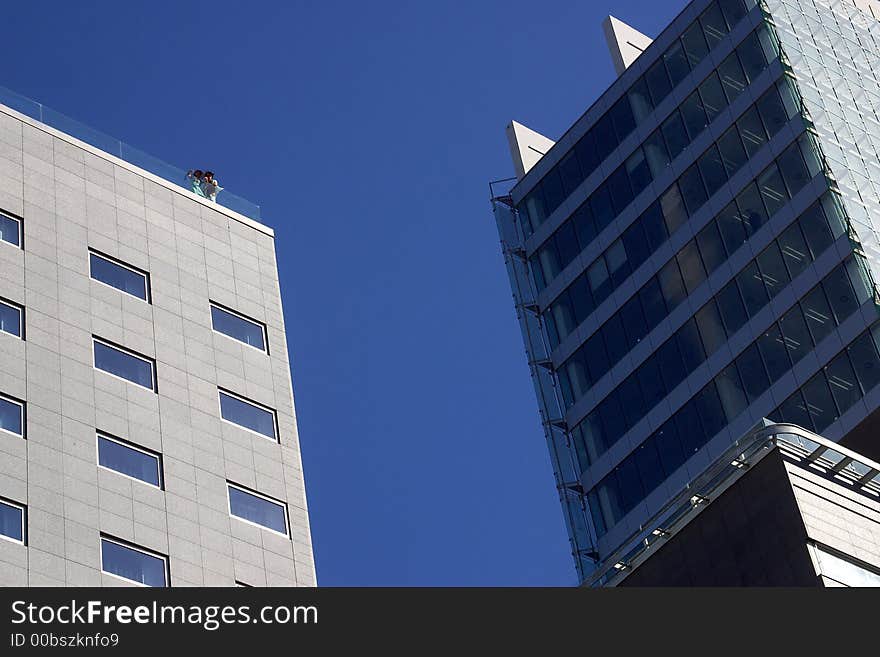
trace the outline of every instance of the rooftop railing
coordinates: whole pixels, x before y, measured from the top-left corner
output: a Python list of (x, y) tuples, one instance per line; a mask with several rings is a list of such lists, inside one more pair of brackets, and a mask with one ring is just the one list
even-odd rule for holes
[(700, 475), (690, 482), (671, 500), (635, 532), (588, 577), (583, 585), (589, 587), (615, 586), (630, 572), (658, 550), (710, 503), (736, 482), (744, 473), (776, 448), (785, 460), (802, 468), (810, 470), (875, 500), (880, 500), (880, 464), (866, 458), (801, 427), (785, 423), (773, 423), (764, 419), (763, 426), (750, 432), (736, 442)]
[[(190, 189), (185, 170), (167, 163), (143, 151), (90, 127), (38, 102), (0, 86), (0, 103), (14, 110), (128, 162), (185, 189)], [(259, 206), (224, 189), (217, 196), (216, 204), (255, 220), (261, 222)]]

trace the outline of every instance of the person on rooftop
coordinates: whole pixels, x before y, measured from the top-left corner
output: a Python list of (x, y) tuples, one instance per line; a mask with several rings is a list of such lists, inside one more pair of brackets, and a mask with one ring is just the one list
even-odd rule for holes
[(192, 192), (200, 196), (205, 197), (205, 192), (203, 188), (203, 179), (204, 173), (200, 170), (199, 169), (187, 171), (186, 178), (190, 183), (190, 188)]
[(223, 189), (215, 178), (213, 172), (209, 171), (205, 171), (202, 183), (203, 194), (212, 201), (216, 202), (217, 194)]

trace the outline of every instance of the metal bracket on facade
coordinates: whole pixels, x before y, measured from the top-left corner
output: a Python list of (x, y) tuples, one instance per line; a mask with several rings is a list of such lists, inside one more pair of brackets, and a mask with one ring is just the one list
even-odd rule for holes
[(857, 480), (856, 484), (859, 486), (863, 486), (873, 479), (876, 475), (880, 474), (880, 470), (875, 469), (871, 468), (867, 473)]

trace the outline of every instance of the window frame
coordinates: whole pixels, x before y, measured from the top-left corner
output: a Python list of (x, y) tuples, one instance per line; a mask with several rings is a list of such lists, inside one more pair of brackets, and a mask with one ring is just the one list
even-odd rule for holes
[(23, 218), (22, 218), (4, 210), (0, 210), (0, 215), (15, 222), (18, 227), (18, 245), (3, 239), (0, 239), (0, 244), (4, 244), (10, 247), (23, 250), (24, 248), (24, 243)]
[[(116, 537), (103, 533), (99, 533), (99, 548), (100, 570), (103, 575), (107, 575), (142, 588), (169, 588), (171, 585), (169, 562), (168, 556), (162, 554)], [(110, 542), (120, 546), (161, 560), (164, 565), (164, 587), (154, 587), (148, 584), (134, 580), (128, 578), (106, 570), (104, 566), (103, 543), (105, 541)]]
[[(92, 362), (94, 370), (141, 388), (148, 389), (158, 395), (156, 361), (153, 359), (93, 334), (92, 336), (93, 348), (92, 353), (93, 357)], [(150, 365), (151, 377), (151, 387), (144, 386), (136, 382), (103, 369), (97, 367), (95, 356), (95, 343), (100, 343), (105, 346), (142, 361), (146, 362)]]
[[(291, 540), (291, 532), (288, 507), (286, 503), (254, 490), (227, 480), (227, 504), (230, 517), (237, 520), (284, 537)], [(231, 502), (230, 488), (234, 488), (241, 492), (264, 500), (270, 503), (274, 504), (282, 509), (285, 526), (285, 532), (283, 533), (277, 530), (255, 522), (232, 513)]]
[[(151, 282), (149, 272), (142, 270), (138, 268), (90, 247), (88, 248), (89, 260), (89, 276), (90, 280), (94, 281), (111, 289), (141, 300), (152, 305)], [(114, 286), (99, 279), (94, 276), (92, 268), (92, 256), (102, 259), (109, 263), (117, 266), (143, 277), (144, 281), (145, 298)]]
[(21, 512), (20, 520), (22, 540), (0, 533), (0, 539), (5, 540), (14, 544), (25, 546), (27, 545), (27, 509), (26, 505), (15, 501), (8, 498), (0, 497), (0, 504), (17, 509)]
[(18, 434), (4, 428), (0, 426), (0, 435), (8, 435), (23, 439), (26, 439), (26, 426), (26, 402), (6, 394), (0, 393), (0, 399), (18, 406), (20, 410), (20, 414), (22, 433)]
[[(162, 459), (161, 454), (122, 439), (100, 430), (96, 430), (96, 458), (98, 467), (102, 469), (137, 482), (151, 486), (160, 490), (164, 490), (164, 477)], [(146, 455), (156, 459), (158, 485), (148, 481), (132, 476), (120, 471), (104, 465), (100, 461), (100, 442), (101, 438)]]
[[(218, 386), (218, 405), (220, 413), (220, 419), (225, 422), (267, 440), (272, 440), (276, 443), (280, 444), (280, 434), (276, 409), (271, 408), (240, 395), (229, 390)], [(224, 394), (232, 398), (252, 406), (256, 408), (270, 413), (273, 420), (274, 437), (270, 437), (253, 429), (237, 423), (223, 417), (223, 410), (220, 396)]]
[(214, 325), (213, 312), (211, 314), (212, 331), (235, 341), (240, 344), (245, 345), (269, 356), (268, 332), (266, 324), (245, 315), (213, 300), (209, 300), (209, 307), (212, 311), (215, 308), (241, 320), (256, 325), (260, 330), (262, 335), (264, 347), (262, 348), (252, 345), (226, 333), (218, 330)]
[(18, 311), (19, 319), (19, 335), (0, 329), (0, 333), (4, 333), (24, 341), (25, 339), (25, 307), (20, 304), (3, 297), (0, 297), (0, 305), (3, 305)]

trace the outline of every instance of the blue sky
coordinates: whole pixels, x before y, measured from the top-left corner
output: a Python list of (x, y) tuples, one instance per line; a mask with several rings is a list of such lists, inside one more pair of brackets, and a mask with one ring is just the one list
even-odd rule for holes
[(319, 585), (572, 585), (575, 575), (488, 199), (487, 181), (513, 174), (503, 131), (512, 118), (557, 138), (614, 79), (601, 29), (601, 20), (609, 11), (653, 36), (685, 3), (560, 1), (448, 2), (159, 2), (113, 3), (103, 1), (14, 3), (4, 8), (1, 84), (181, 167), (211, 168), (226, 188), (261, 205), (265, 221), (275, 230)]

